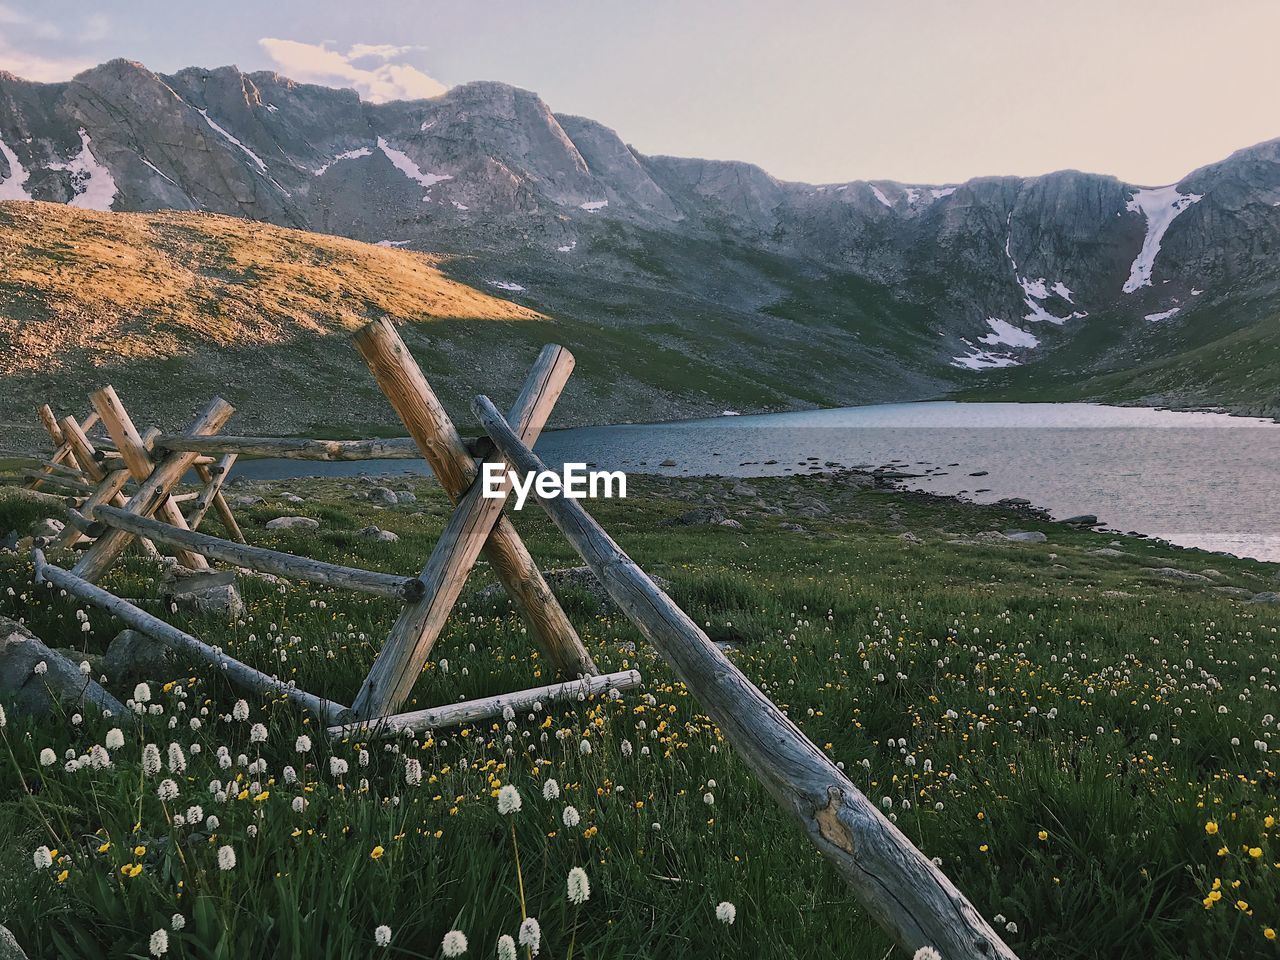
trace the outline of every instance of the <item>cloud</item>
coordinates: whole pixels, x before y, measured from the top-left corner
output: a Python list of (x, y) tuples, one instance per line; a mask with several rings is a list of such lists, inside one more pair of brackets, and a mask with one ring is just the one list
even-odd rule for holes
[[(275, 38), (261, 38), (259, 44), (282, 72), (297, 81), (353, 87), (365, 99), (373, 102), (434, 97), (446, 92), (448, 87), (411, 65), (389, 61), (417, 48), (388, 45), (357, 44), (342, 52), (323, 45)], [(358, 61), (376, 61), (372, 66), (360, 66)]]
[[(64, 32), (58, 24), (31, 16), (4, 3), (0, 3), (0, 70), (7, 71), (25, 79), (40, 82), (55, 82), (64, 81), (94, 65), (94, 61), (86, 58), (66, 55), (45, 55), (36, 51), (54, 41), (63, 41), (56, 44), (61, 49), (69, 45), (63, 40)], [(86, 18), (84, 28), (77, 39), (80, 43), (100, 39), (109, 32), (109, 23), (105, 17), (96, 14)]]

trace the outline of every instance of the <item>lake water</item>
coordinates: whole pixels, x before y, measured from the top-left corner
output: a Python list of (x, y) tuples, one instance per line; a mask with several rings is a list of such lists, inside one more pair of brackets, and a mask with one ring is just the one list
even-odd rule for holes
[[(921, 402), (750, 416), (733, 416), (659, 424), (580, 428), (545, 433), (535, 449), (549, 466), (585, 461), (603, 468), (681, 476), (714, 474), (740, 477), (806, 474), (839, 467), (886, 468), (914, 475), (903, 482), (910, 487), (987, 502), (1020, 496), (1060, 517), (1095, 513), (1107, 527), (1160, 537), (1181, 544), (1280, 562), (1280, 426), (1269, 421), (1212, 414), (1072, 403), (1053, 404)], [(430, 472), (421, 461), (390, 460), (334, 463), (259, 459), (238, 464), (234, 474), (245, 477), (350, 476), (365, 473)]]

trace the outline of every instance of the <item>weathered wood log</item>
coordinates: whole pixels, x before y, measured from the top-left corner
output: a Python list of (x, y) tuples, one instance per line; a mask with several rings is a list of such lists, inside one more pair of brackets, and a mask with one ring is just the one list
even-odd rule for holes
[[(407, 700), (485, 543), (505, 504), (505, 484), (502, 498), (484, 498), (482, 476), (478, 473), (446, 524), (419, 578), (425, 589), (424, 597), (417, 603), (404, 607), (352, 705), (353, 714), (362, 719), (394, 713)], [(526, 444), (534, 443), (572, 371), (575, 361), (568, 350), (551, 344), (541, 351), (512, 410), (512, 418)]]
[[(138, 490), (123, 507), (130, 512), (142, 516), (150, 516), (165, 499), (190, 466), (195, 454), (186, 452), (172, 452), (158, 462)], [(133, 534), (113, 527), (90, 546), (72, 570), (77, 577), (92, 582), (100, 578), (110, 567), (133, 538)], [(234, 412), (234, 407), (220, 398), (214, 398), (189, 428), (189, 432), (197, 436), (215, 433)]]
[(438, 729), (462, 725), (502, 715), (507, 708), (520, 712), (532, 709), (538, 704), (583, 698), (614, 690), (623, 691), (639, 686), (643, 679), (636, 669), (607, 674), (601, 674), (539, 687), (343, 725), (332, 726), (327, 730), (331, 737), (365, 740), (386, 739), (408, 733), (419, 734)]
[(243, 533), (229, 505), (221, 491), (222, 486), (229, 476), (231, 468), (237, 458), (237, 454), (226, 454), (216, 464), (208, 465), (198, 462), (194, 468), (206, 487), (192, 515), (196, 519), (188, 522), (192, 530), (196, 529), (204, 517), (210, 502), (214, 505), (224, 526), (233, 539), (241, 543), (247, 542)]
[[(38, 472), (42, 474), (48, 474), (79, 479), (83, 479), (83, 473), (77, 466), (70, 466), (55, 459), (40, 462)], [(64, 444), (65, 449), (70, 453), (70, 445)]]
[(250, 456), (323, 461), (346, 461), (376, 459), (421, 459), (422, 455), (412, 438), (369, 439), (365, 440), (336, 440), (293, 438), (251, 437), (226, 435), (196, 440), (182, 435), (162, 434), (156, 439), (156, 446), (171, 450), (190, 449), (209, 454), (236, 454)]
[(63, 491), (71, 491), (84, 494), (88, 494), (94, 489), (94, 485), (74, 476), (55, 473), (43, 473), (37, 470), (25, 469), (19, 471), (19, 476), (34, 481), (38, 481), (43, 485), (55, 487)]
[[(476, 464), (412, 355), (390, 322), (384, 319), (368, 324), (353, 336), (354, 344), (368, 364), (378, 384), (409, 431), (449, 498), (456, 503), (464, 494), (477, 474)], [(501, 516), (493, 527), (483, 552), (529, 627), (531, 635), (547, 655), (552, 665), (565, 677), (598, 673), (590, 656), (510, 521)]]
[[(538, 500), (602, 583), (611, 597), (672, 667), (780, 806), (800, 822), (812, 842), (849, 883), (860, 903), (908, 954), (929, 945), (949, 960), (1016, 960), (1016, 955), (945, 875), (889, 821), (767, 696), (763, 694), (587, 513), (578, 500), (559, 497)], [(522, 473), (546, 470), (541, 460), (523, 443), (487, 397), (478, 397), (473, 408), (500, 452)]]
[(219, 648), (211, 646), (68, 571), (47, 563), (41, 551), (34, 551), (36, 582), (48, 582), (103, 609), (135, 629), (160, 641), (177, 653), (213, 665), (233, 684), (263, 695), (283, 696), (305, 708), (327, 724), (335, 724), (346, 709), (340, 704), (317, 697), (275, 677), (270, 676), (226, 655)]
[(288, 578), (323, 584), (405, 601), (416, 600), (422, 596), (423, 588), (420, 580), (327, 563), (264, 548), (245, 545), (211, 535), (173, 527), (151, 518), (143, 517), (120, 508), (98, 506), (90, 513), (84, 511), (84, 518), (141, 536), (147, 536), (156, 542), (200, 552), (208, 557), (243, 567)]
[[(58, 424), (59, 434), (72, 450), (73, 458), (87, 478), (100, 486), (109, 473), (96, 459), (96, 448), (87, 436), (84, 427), (71, 416), (67, 416)], [(68, 526), (57, 542), (57, 547), (70, 547), (82, 540), (82, 535), (74, 527)], [(122, 487), (116, 487), (104, 501), (122, 506), (126, 501), (121, 492)], [(139, 545), (147, 556), (156, 556), (155, 548), (148, 540)], [(99, 420), (96, 410), (84, 422), (91, 425)]]
[[(141, 436), (112, 386), (108, 385), (91, 393), (91, 401), (136, 482), (141, 485), (150, 477), (154, 469), (154, 464)], [(167, 523), (180, 528), (187, 526), (185, 517), (171, 495), (166, 495), (159, 503), (155, 512)], [(186, 566), (196, 570), (207, 569), (208, 563), (200, 554), (180, 549), (178, 559)]]

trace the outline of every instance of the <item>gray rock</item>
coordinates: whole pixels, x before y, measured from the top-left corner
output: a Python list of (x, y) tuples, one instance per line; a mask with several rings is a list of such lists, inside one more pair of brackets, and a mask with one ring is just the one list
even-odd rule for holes
[(183, 609), (204, 615), (217, 615), (233, 621), (245, 614), (245, 607), (236, 583), (235, 571), (192, 570), (173, 563), (166, 568), (164, 581), (161, 585), (161, 597)]
[(1111, 558), (1117, 558), (1129, 556), (1126, 552), (1108, 547), (1106, 548), (1100, 548), (1089, 551), (1090, 555)]
[(407, 504), (417, 502), (417, 497), (413, 492), (405, 490), (396, 492), (397, 502), (400, 504)]
[(280, 500), (287, 503), (296, 504), (305, 502), (304, 498), (292, 493), (285, 493), (280, 495)]
[(1039, 543), (1046, 542), (1048, 538), (1045, 533), (1038, 531), (1007, 531), (1004, 535), (1009, 541), (1032, 543)]
[(110, 688), (127, 693), (140, 681), (167, 680), (182, 671), (183, 667), (171, 649), (156, 639), (131, 629), (124, 629), (111, 641), (101, 662), (101, 670)]
[(34, 522), (28, 530), (29, 535), (34, 538), (42, 538), (48, 540), (54, 540), (61, 535), (65, 527), (63, 522), (54, 518), (46, 518)]
[(261, 496), (253, 495), (239, 495), (230, 499), (229, 505), (234, 508), (248, 508), (265, 504), (265, 500)]
[(698, 507), (676, 517), (663, 521), (661, 525), (666, 526), (677, 526), (710, 524), (714, 525), (722, 523), (727, 518), (722, 511), (713, 507)]
[(743, 524), (737, 520), (732, 518), (727, 518), (720, 521), (718, 525), (733, 529), (743, 529)]
[(1214, 579), (1223, 579), (1225, 575), (1220, 571), (1213, 568), (1205, 568), (1200, 571), (1201, 575)]
[(1255, 595), (1254, 591), (1238, 587), (1226, 585), (1219, 585), (1212, 588), (1215, 592), (1228, 596), (1244, 599), (1250, 599)]
[(779, 529), (791, 532), (806, 532), (806, 528), (797, 524), (789, 522), (784, 522), (779, 524)]
[(389, 488), (382, 486), (375, 486), (370, 488), (367, 494), (367, 499), (372, 503), (387, 506), (395, 506), (399, 501), (397, 494)]
[(1097, 515), (1087, 514), (1083, 514), (1066, 518), (1060, 522), (1069, 525), (1090, 527), (1098, 525), (1099, 521)]
[(269, 521), (264, 526), (269, 530), (315, 530), (319, 528), (319, 522), (312, 518), (299, 516), (282, 516)]
[(973, 537), (973, 542), (988, 544), (1005, 544), (1009, 542), (1009, 538), (1004, 534), (998, 531), (984, 531), (977, 534)]
[(1255, 594), (1250, 598), (1250, 602), (1257, 603), (1280, 603), (1280, 592), (1268, 591)]
[(908, 531), (898, 535), (898, 539), (907, 543), (915, 545), (921, 544), (924, 542), (920, 537), (909, 531)]
[(400, 539), (398, 535), (393, 532), (381, 529), (374, 525), (370, 525), (359, 530), (355, 536), (365, 540), (379, 542), (396, 542)]
[(0, 617), (0, 700), (12, 705), (16, 711), (25, 715), (43, 717), (49, 714), (56, 702), (67, 708), (91, 704), (116, 716), (127, 716), (124, 705), (89, 677), (82, 674), (77, 663), (47, 646), (24, 626), (8, 618)]
[(1152, 574), (1163, 578), (1188, 582), (1211, 582), (1209, 578), (1203, 575), (1194, 573), (1171, 567), (1164, 567), (1160, 568), (1145, 568)]
[(27, 956), (9, 930), (0, 924), (0, 960), (27, 960)]

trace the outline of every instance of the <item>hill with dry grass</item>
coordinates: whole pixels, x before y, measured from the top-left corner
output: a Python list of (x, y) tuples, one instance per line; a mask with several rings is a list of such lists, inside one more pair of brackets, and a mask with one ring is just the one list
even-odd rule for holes
[[(534, 311), (446, 277), (437, 257), (325, 235), (310, 234), (225, 216), (170, 212), (151, 214), (94, 213), (52, 203), (0, 202), (0, 419), (9, 426), (0, 447), (23, 449), (33, 436), (32, 406), (48, 399), (67, 413), (81, 409), (86, 392), (110, 381), (161, 422), (175, 424), (210, 394), (219, 392), (242, 408), (237, 420), (265, 421), (290, 431), (307, 426), (308, 411), (327, 415), (344, 408), (352, 425), (358, 422), (371, 394), (344, 336), (379, 315), (404, 323), (452, 322), (509, 324), (546, 319)], [(343, 394), (348, 387), (358, 410), (352, 411)]]

